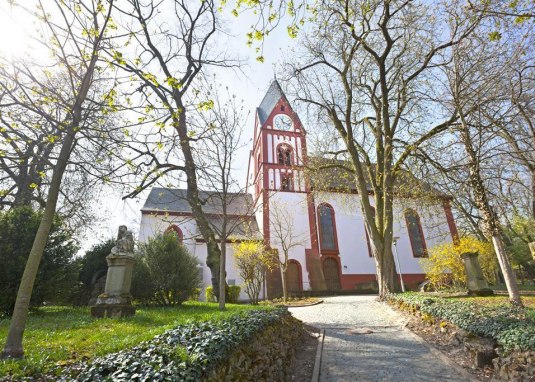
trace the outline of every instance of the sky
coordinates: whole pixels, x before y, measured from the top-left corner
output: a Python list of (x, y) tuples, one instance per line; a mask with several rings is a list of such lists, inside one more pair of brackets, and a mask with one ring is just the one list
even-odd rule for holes
[[(256, 54), (254, 49), (246, 46), (246, 33), (250, 31), (250, 26), (256, 21), (256, 15), (243, 13), (238, 17), (232, 16), (230, 7), (222, 13), (223, 25), (230, 36), (226, 38), (224, 44), (228, 53), (234, 54), (244, 59), (244, 64), (240, 71), (223, 69), (216, 72), (218, 82), (229, 88), (231, 93), (236, 95), (238, 99), (243, 99), (245, 110), (250, 112), (243, 138), (246, 143), (252, 139), (254, 124), (254, 111), (259, 104), (273, 79), (278, 65), (297, 42), (288, 36), (285, 21), (268, 36), (265, 42), (263, 54), (265, 60), (263, 64), (256, 60)], [(143, 204), (145, 195), (138, 199), (122, 200), (119, 191), (108, 190), (95, 202), (98, 206), (98, 218), (93, 227), (87, 230), (79, 238), (82, 247), (81, 251), (87, 250), (90, 246), (115, 235), (119, 225), (125, 224), (136, 234), (139, 229), (141, 215), (139, 211)], [(33, 43), (31, 37), (34, 29), (28, 18), (15, 7), (11, 7), (6, 1), (0, 1), (0, 51), (3, 55), (23, 57), (30, 54), (36, 57), (47, 53)], [(245, 184), (249, 150), (251, 146), (247, 144), (241, 149), (236, 159), (235, 176)]]

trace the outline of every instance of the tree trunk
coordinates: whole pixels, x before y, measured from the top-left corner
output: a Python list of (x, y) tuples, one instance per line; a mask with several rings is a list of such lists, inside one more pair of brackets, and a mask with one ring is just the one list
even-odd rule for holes
[(36, 276), (39, 266), (48, 238), (49, 233), (52, 226), (56, 209), (62, 179), (74, 142), (74, 133), (71, 132), (65, 136), (57, 162), (54, 169), (47, 197), (46, 206), (28, 258), (18, 291), (13, 314), (11, 320), (6, 343), (0, 358), (22, 358), (24, 354), (22, 343), (23, 333), (25, 329), (32, 292)]
[(282, 283), (283, 295), (283, 299), (284, 303), (286, 303), (288, 298), (287, 286), (286, 273), (286, 269), (288, 269), (284, 266), (281, 266), (280, 268)]
[(206, 265), (210, 268), (213, 291), (215, 296), (219, 296), (219, 286), (220, 270), (219, 264), (221, 253), (214, 232), (209, 223), (202, 209), (202, 202), (199, 196), (199, 193), (196, 170), (196, 165), (194, 160), (187, 128), (186, 109), (182, 102), (181, 95), (177, 92), (174, 96), (177, 110), (180, 110), (178, 118), (173, 117), (173, 124), (179, 137), (180, 145), (184, 158), (184, 163), (187, 185), (187, 198), (189, 203), (198, 228), (207, 245), (207, 254)]
[(385, 246), (383, 252), (379, 254), (375, 254), (376, 261), (377, 277), (378, 284), (379, 290), (379, 299), (383, 301), (386, 299), (388, 294), (397, 291), (395, 264), (391, 247)]
[(465, 119), (464, 114), (460, 110), (461, 128), (461, 135), (464, 146), (469, 159), (469, 169), (470, 181), (474, 195), (474, 199), (483, 219), (485, 233), (491, 237), (508, 292), (510, 301), (514, 305), (522, 306), (518, 288), (515, 276), (504, 246), (502, 236), (502, 232), (499, 221), (489, 201), (488, 194), (486, 187), (481, 176), (479, 159), (473, 145), (468, 124)]
[(532, 207), (532, 218), (535, 219), (535, 170), (532, 170), (531, 173), (531, 189)]
[(499, 263), (502, 270), (504, 279), (509, 295), (510, 302), (514, 305), (522, 306), (522, 304), (515, 275), (507, 255), (505, 249), (501, 236), (497, 235), (493, 235), (492, 240)]
[[(220, 249), (221, 249), (219, 269), (220, 274), (219, 277), (219, 285), (221, 286), (219, 292), (219, 310), (224, 312), (226, 301), (226, 293), (225, 295), (226, 289), (226, 238), (222, 237), (220, 241)], [(226, 236), (225, 234), (221, 236)]]

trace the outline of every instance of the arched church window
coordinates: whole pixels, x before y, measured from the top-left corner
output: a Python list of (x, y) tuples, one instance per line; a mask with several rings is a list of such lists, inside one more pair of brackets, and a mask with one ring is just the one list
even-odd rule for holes
[(427, 257), (427, 252), (424, 234), (421, 224), (420, 218), (417, 212), (411, 209), (405, 212), (405, 218), (408, 232), (414, 257), (420, 258), (421, 257)]
[(328, 204), (322, 204), (318, 206), (319, 227), (320, 235), (320, 242), (322, 253), (338, 253), (338, 245), (336, 235), (335, 215), (333, 207)]
[[(368, 249), (369, 257), (373, 257), (373, 252), (372, 252), (370, 240), (369, 235), (367, 231), (366, 227), (365, 225), (365, 230), (367, 245)], [(371, 207), (373, 217), (375, 218), (375, 208), (373, 207)]]
[(281, 191), (293, 191), (294, 187), (293, 186), (293, 176), (290, 174), (281, 174)]
[(176, 235), (180, 243), (182, 243), (183, 239), (183, 233), (182, 231), (177, 225), (173, 224), (166, 229), (165, 233), (170, 233), (170, 232)]
[(292, 148), (289, 146), (285, 144), (281, 145), (279, 145), (277, 149), (278, 160), (278, 164), (287, 165), (289, 166), (292, 165)]

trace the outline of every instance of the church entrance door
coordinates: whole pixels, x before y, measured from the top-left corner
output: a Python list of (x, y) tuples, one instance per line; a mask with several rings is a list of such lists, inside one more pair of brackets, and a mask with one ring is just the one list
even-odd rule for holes
[(286, 273), (287, 287), (289, 292), (293, 292), (300, 291), (301, 289), (300, 281), (299, 276), (299, 265), (294, 262), (289, 262), (287, 268)]
[(328, 258), (323, 261), (323, 269), (327, 290), (331, 291), (340, 290), (340, 278), (339, 273), (338, 264), (336, 260), (332, 258)]

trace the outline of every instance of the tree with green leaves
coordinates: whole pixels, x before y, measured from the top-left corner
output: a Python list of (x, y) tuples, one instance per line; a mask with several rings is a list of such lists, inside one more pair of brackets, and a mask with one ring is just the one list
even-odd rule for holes
[[(42, 37), (39, 41), (50, 50), (50, 59), (41, 66), (36, 63), (16, 63), (17, 76), (13, 78), (16, 84), (4, 86), (3, 90), (9, 92), (13, 101), (30, 112), (43, 116), (53, 127), (55, 133), (50, 139), (62, 138), (51, 166), (51, 176), (45, 198), (45, 205), (42, 216), (21, 280), (5, 346), (1, 356), (5, 358), (21, 358), (23, 354), (22, 338), (26, 324), (28, 310), (36, 277), (54, 219), (63, 180), (70, 156), (85, 125), (87, 116), (102, 109), (101, 100), (93, 99), (95, 83), (109, 74), (100, 73), (98, 65), (104, 44), (109, 43), (108, 38), (113, 0), (107, 3), (90, 0), (86, 1), (61, 1), (47, 2), (37, 1), (35, 14), (41, 27)], [(46, 79), (52, 67), (62, 73), (58, 76), (66, 81), (57, 88), (51, 86), (46, 88), (36, 87), (30, 81), (41, 73)], [(61, 110), (50, 109), (49, 105), (58, 103), (63, 106)]]
[[(402, 189), (403, 183), (400, 178), (406, 170), (406, 161), (430, 139), (447, 131), (458, 118), (456, 113), (440, 105), (440, 87), (434, 79), (438, 68), (448, 63), (452, 48), (470, 35), (479, 21), (478, 17), (457, 17), (461, 6), (456, 2), (451, 5), (401, 1), (374, 1), (366, 2), (333, 0), (319, 3), (313, 9), (313, 18), (299, 48), (288, 66), (288, 93), (307, 106), (310, 115), (315, 117), (318, 125), (325, 126), (324, 136), (338, 136), (338, 145), (319, 154), (333, 160), (318, 169), (342, 167), (354, 180), (375, 261), (381, 299), (396, 289), (394, 260), (392, 252), (394, 212), (394, 199), (405, 194), (410, 195), (411, 190)], [(455, 19), (455, 25), (447, 26), (446, 19)], [(375, 214), (370, 201), (370, 193), (374, 199)], [(424, 110), (434, 110), (432, 117)]]
[[(115, 49), (110, 52), (110, 61), (135, 79), (137, 93), (143, 106), (140, 124), (150, 120), (151, 136), (142, 141), (133, 141), (129, 148), (135, 152), (140, 163), (131, 165), (137, 173), (143, 172), (143, 178), (126, 197), (133, 197), (154, 184), (171, 178), (173, 174), (184, 176), (187, 190), (187, 199), (200, 233), (206, 242), (208, 253), (206, 262), (211, 271), (214, 293), (219, 296), (219, 287), (221, 250), (213, 228), (203, 210), (203, 201), (199, 192), (199, 167), (202, 160), (196, 156), (195, 144), (209, 128), (203, 125), (201, 131), (196, 130), (189, 117), (198, 111), (209, 110), (214, 107), (214, 100), (200, 97), (199, 83), (208, 67), (228, 67), (238, 64), (219, 51), (213, 49), (214, 38), (219, 33), (218, 10), (215, 1), (192, 2), (184, 0), (172, 0), (155, 3), (130, 0), (119, 6), (125, 17), (124, 24), (128, 44), (132, 44), (134, 54), (128, 54), (123, 50)], [(154, 136), (161, 137), (154, 141)]]

